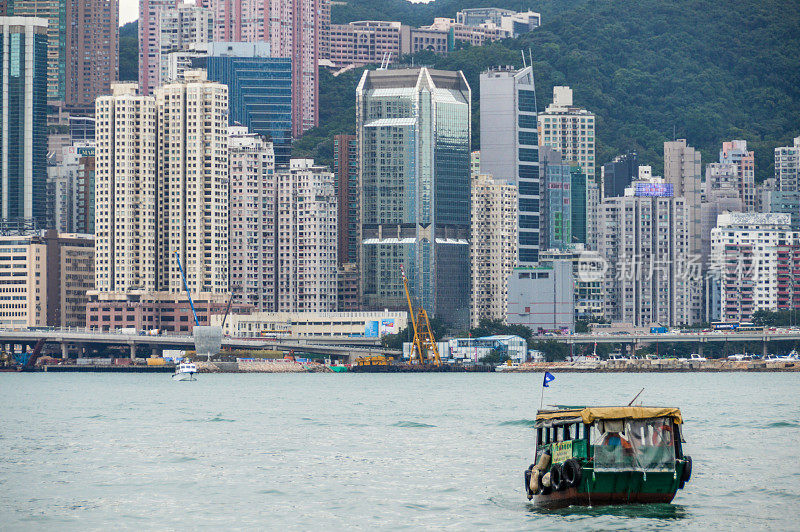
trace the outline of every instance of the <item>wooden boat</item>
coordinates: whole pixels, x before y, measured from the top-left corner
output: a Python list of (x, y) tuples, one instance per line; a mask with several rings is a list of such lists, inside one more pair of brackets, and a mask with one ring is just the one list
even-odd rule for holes
[(528, 499), (538, 506), (553, 507), (639, 503), (669, 503), (691, 478), (692, 459), (683, 453), (682, 418), (679, 408), (663, 407), (624, 406), (620, 407), (560, 407), (556, 409), (538, 411), (535, 424), (536, 438), (535, 462), (525, 471), (525, 487)]

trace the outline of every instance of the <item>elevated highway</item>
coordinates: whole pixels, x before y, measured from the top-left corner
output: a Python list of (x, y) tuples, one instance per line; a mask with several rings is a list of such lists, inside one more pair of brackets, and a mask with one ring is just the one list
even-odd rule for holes
[[(195, 348), (194, 338), (190, 335), (154, 335), (89, 331), (81, 329), (0, 329), (0, 345), (8, 346), (9, 352), (17, 346), (27, 347), (34, 345), (42, 339), (46, 345), (60, 345), (62, 357), (66, 358), (70, 352), (96, 348), (122, 347), (128, 348), (131, 358), (135, 357), (140, 347), (149, 347), (154, 355), (165, 349), (184, 349), (191, 350)], [(307, 337), (257, 338), (223, 337), (222, 344), (223, 349), (259, 350), (276, 350), (323, 355), (338, 358), (352, 358), (359, 355), (375, 354), (400, 355), (401, 351), (389, 350), (382, 347), (379, 338)]]

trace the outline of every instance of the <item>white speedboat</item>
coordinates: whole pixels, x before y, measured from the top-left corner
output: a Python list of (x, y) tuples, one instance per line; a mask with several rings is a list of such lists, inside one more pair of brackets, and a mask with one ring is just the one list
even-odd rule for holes
[(172, 377), (174, 381), (195, 381), (194, 375), (197, 371), (196, 364), (187, 360), (179, 363), (176, 367), (175, 372)]

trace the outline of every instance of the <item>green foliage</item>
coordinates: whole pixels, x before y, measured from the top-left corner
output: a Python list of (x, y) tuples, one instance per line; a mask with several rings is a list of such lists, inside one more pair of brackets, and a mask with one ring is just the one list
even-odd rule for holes
[(766, 310), (754, 311), (752, 321), (756, 325), (770, 327), (782, 327), (800, 325), (800, 312), (796, 310), (792, 311), (780, 311), (774, 312)]
[(355, 89), (364, 69), (360, 68), (346, 72), (334, 77), (332, 73), (325, 69), (320, 69), (320, 107), (319, 126), (308, 131), (299, 139), (294, 142), (292, 152), (292, 157), (313, 158), (317, 163), (333, 167), (333, 136), (339, 134), (355, 134)]
[[(480, 47), (466, 47), (443, 57), (421, 52), (413, 57), (414, 64), (464, 72), (473, 92), (473, 149), (479, 149), (479, 72), (495, 65), (522, 66), (521, 51), (532, 51), (540, 111), (551, 101), (553, 85), (571, 85), (576, 104), (597, 114), (597, 167), (619, 154), (635, 149), (642, 164), (652, 164), (655, 173), (662, 173), (663, 142), (680, 137), (701, 150), (704, 163), (716, 161), (723, 140), (745, 139), (756, 154), (756, 176), (759, 181), (773, 174), (773, 147), (790, 144), (800, 125), (800, 69), (796, 66), (800, 43), (800, 13), (795, 0), (735, 0), (723, 3), (712, 0), (680, 0), (665, 3), (657, 0), (603, 0), (556, 2), (497, 2), (497, 7), (529, 8), (542, 11), (544, 26), (518, 39), (501, 41)], [(397, 20), (412, 25), (429, 24), (435, 16), (453, 16), (457, 9), (496, 2), (441, 0), (427, 4), (412, 4), (402, 0), (350, 0), (346, 6), (335, 6), (333, 13), (335, 22), (363, 19)], [(308, 132), (310, 147), (298, 147), (298, 152), (327, 153), (325, 135), (355, 130), (354, 99), (358, 75), (342, 77), (335, 84), (321, 77), (321, 108), (330, 118), (321, 118), (321, 127)]]
[(487, 355), (481, 357), (480, 362), (487, 364), (502, 364), (510, 359), (507, 353), (500, 349), (495, 348)]
[(571, 350), (568, 344), (552, 340), (546, 341), (538, 341), (528, 345), (529, 350), (536, 350), (541, 351), (544, 355), (545, 360), (549, 362), (566, 360), (564, 359), (571, 354)]
[(133, 21), (122, 26), (119, 31), (119, 79), (123, 81), (134, 81), (138, 80), (138, 21)]

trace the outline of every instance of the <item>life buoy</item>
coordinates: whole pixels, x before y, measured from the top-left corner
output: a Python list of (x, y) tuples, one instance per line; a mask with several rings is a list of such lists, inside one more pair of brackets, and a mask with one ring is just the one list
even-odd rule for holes
[(576, 459), (569, 459), (562, 465), (562, 472), (563, 482), (566, 488), (578, 487), (580, 485), (582, 478), (582, 466)]

